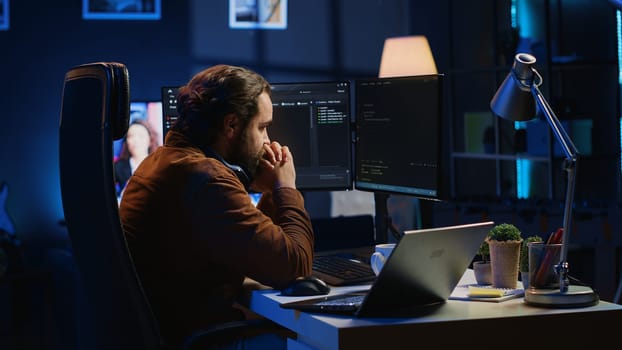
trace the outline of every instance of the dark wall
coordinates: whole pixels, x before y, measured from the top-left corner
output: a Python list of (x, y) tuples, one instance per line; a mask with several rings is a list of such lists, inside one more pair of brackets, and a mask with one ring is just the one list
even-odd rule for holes
[(228, 1), (182, 1), (162, 0), (162, 20), (83, 20), (80, 1), (63, 1), (33, 3), (11, 0), (9, 31), (0, 31), (0, 45), (3, 49), (0, 59), (0, 97), (2, 125), (0, 129), (0, 180), (9, 182), (10, 190), (7, 207), (22, 238), (27, 241), (33, 238), (64, 242), (66, 235), (62, 226), (63, 212), (60, 197), (57, 148), (60, 104), (64, 74), (71, 66), (94, 61), (118, 61), (127, 65), (130, 73), (131, 98), (135, 100), (159, 99), (161, 86), (185, 83), (194, 72), (216, 63), (227, 63), (247, 66), (263, 74), (271, 81), (319, 80), (376, 75), (385, 37), (413, 34), (428, 35), (440, 71), (448, 66), (448, 29), (447, 2), (347, 0), (339, 1), (308, 1), (294, 0), (288, 3), (288, 30), (233, 30), (228, 28)]
[(118, 21), (82, 20), (80, 1), (63, 1), (31, 3), (11, 0), (11, 26), (9, 31), (0, 32), (0, 68), (0, 100), (2, 124), (0, 128), (0, 180), (8, 181), (10, 188), (7, 209), (15, 222), (16, 229), (25, 241), (32, 236), (56, 239), (65, 235), (59, 223), (63, 218), (60, 196), (58, 165), (58, 132), (60, 105), (64, 74), (71, 66), (94, 61), (118, 61), (126, 64), (130, 71), (131, 97), (138, 99), (153, 99), (158, 97), (158, 87), (172, 81), (182, 81), (188, 77), (190, 69), (188, 9), (185, 3), (175, 6), (172, 1), (164, 3), (164, 14), (161, 21)]

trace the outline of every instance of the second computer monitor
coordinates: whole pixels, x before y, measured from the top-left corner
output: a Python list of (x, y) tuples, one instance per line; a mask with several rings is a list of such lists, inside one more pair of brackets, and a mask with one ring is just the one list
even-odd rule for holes
[(443, 91), (443, 74), (391, 78), (373, 78), (356, 80), (355, 87), (356, 128), (355, 157), (355, 176), (354, 185), (357, 190), (403, 194), (427, 199), (440, 200), (447, 196), (446, 180), (443, 176), (444, 170), (442, 101)]

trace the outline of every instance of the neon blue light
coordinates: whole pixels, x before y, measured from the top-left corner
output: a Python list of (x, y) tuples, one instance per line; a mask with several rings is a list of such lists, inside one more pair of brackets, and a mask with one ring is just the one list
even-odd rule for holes
[[(518, 199), (525, 199), (529, 197), (531, 186), (530, 174), (532, 165), (531, 161), (524, 159), (518, 159), (515, 161), (516, 173), (516, 195)], [(517, 0), (512, 0), (511, 3), (510, 13), (511, 17), (511, 24), (513, 28), (518, 28), (518, 19)], [(514, 125), (515, 130), (526, 129), (526, 122), (515, 122)]]
[(622, 62), (621, 64), (622, 58), (622, 26), (621, 11), (617, 9), (616, 14), (616, 18), (617, 36), (618, 54), (619, 76), (619, 84), (622, 85)]
[(517, 184), (517, 199), (524, 199), (529, 198), (529, 194), (531, 190), (531, 185), (530, 176), (532, 165), (532, 161), (525, 159), (518, 159), (516, 162)]
[(513, 28), (519, 30), (519, 35), (522, 39), (529, 40), (537, 40), (541, 35), (542, 28), (539, 27), (539, 23), (535, 18), (538, 16), (541, 4), (539, 1), (525, 0), (512, 0), (510, 12), (512, 17), (511, 20)]
[[(618, 56), (619, 84), (622, 85), (622, 27), (621, 10), (616, 10), (616, 24), (617, 34)], [(622, 118), (620, 121), (620, 138), (621, 152), (622, 150)], [(622, 151), (620, 160), (621, 168), (622, 172)]]
[[(532, 165), (531, 161), (524, 159), (518, 159), (515, 161), (516, 171), (516, 190), (517, 198), (522, 199), (528, 198), (529, 196), (531, 185), (530, 172)], [(514, 126), (515, 130), (526, 129), (526, 122), (514, 122)]]

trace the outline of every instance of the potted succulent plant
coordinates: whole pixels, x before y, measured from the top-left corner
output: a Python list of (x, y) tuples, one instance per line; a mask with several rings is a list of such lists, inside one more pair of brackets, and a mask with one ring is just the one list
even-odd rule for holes
[(515, 226), (507, 223), (503, 223), (497, 225), (492, 228), (486, 240), (489, 246), (490, 254), (493, 287), (498, 288), (515, 288), (518, 280), (520, 250), (522, 242), (521, 233), (519, 229)]
[(490, 254), (488, 242), (485, 239), (481, 244), (478, 250), (478, 255), (481, 259), (473, 262), (473, 268), (474, 274), (477, 284), (482, 285), (488, 285), (492, 284), (492, 279), (490, 259)]
[(524, 239), (521, 246), (520, 254), (519, 269), (521, 276), (521, 280), (525, 289), (529, 287), (529, 251), (528, 244), (532, 242), (543, 242), (543, 240), (540, 236), (534, 235), (535, 236), (530, 236)]

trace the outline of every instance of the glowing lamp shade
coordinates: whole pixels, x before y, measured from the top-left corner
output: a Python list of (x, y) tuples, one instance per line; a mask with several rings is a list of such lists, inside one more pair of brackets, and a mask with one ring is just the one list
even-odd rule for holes
[(400, 37), (387, 38), (384, 43), (379, 71), (379, 77), (394, 77), (433, 74), (437, 74), (437, 68), (426, 36), (404, 36)]

